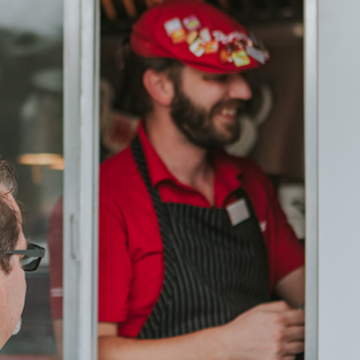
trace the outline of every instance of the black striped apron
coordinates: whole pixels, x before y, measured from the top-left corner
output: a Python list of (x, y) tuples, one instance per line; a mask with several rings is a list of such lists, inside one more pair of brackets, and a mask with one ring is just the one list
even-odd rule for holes
[(153, 201), (159, 224), (163, 245), (165, 269), (163, 285), (159, 298), (152, 312), (138, 335), (139, 339), (155, 339), (176, 336), (193, 332), (206, 328), (224, 324), (234, 319), (243, 312), (260, 303), (269, 301), (270, 295), (268, 273), (268, 264), (265, 245), (256, 215), (245, 191), (240, 188), (236, 192), (237, 198), (244, 198), (250, 211), (251, 217), (236, 226), (232, 226), (227, 211), (223, 209), (198, 207), (184, 204), (162, 202), (158, 190), (151, 185), (146, 163), (139, 138), (135, 138), (131, 144), (132, 154)]

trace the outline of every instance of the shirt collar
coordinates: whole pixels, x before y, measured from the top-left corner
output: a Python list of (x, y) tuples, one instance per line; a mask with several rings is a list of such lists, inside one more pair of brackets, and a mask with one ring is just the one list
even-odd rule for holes
[(219, 149), (210, 153), (210, 157), (214, 168), (214, 173), (215, 201), (217, 207), (222, 207), (228, 197), (235, 191), (240, 187), (242, 170), (239, 163), (238, 158), (229, 155), (224, 149)]
[(172, 180), (177, 182), (176, 178), (172, 175), (156, 152), (149, 140), (145, 132), (144, 121), (141, 121), (138, 129), (138, 133), (143, 150), (146, 161), (148, 165), (148, 169), (150, 180), (152, 187), (155, 187), (159, 182), (167, 180)]
[[(236, 158), (228, 154), (223, 149), (218, 149), (218, 150), (210, 151), (209, 155), (214, 169), (215, 192), (219, 191), (222, 195), (220, 197), (225, 199), (229, 194), (239, 188), (240, 184), (240, 176), (242, 171)], [(139, 137), (141, 142), (148, 167), (148, 170), (151, 184), (154, 188), (159, 182), (169, 180), (173, 181), (179, 185), (179, 181), (172, 175), (156, 152), (149, 140), (145, 132), (144, 121), (141, 121), (138, 131)]]

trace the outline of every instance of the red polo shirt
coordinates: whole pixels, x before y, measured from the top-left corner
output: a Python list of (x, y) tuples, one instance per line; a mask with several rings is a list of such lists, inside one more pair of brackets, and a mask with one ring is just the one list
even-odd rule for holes
[[(99, 302), (99, 321), (119, 323), (118, 334), (127, 337), (136, 337), (152, 310), (161, 292), (164, 274), (163, 248), (155, 210), (148, 192), (136, 165), (130, 147), (101, 165), (100, 178), (100, 213)], [(214, 168), (214, 185), (215, 207), (222, 208), (236, 199), (234, 192), (240, 185), (247, 192), (254, 206), (265, 240), (269, 262), (270, 284), (271, 288), (286, 275), (304, 264), (304, 252), (279, 205), (277, 198), (268, 179), (259, 168), (249, 159), (232, 157), (223, 151), (217, 151), (209, 154)], [(198, 191), (179, 182), (169, 171), (161, 160), (147, 138), (142, 125), (139, 126), (139, 135), (147, 163), (152, 186), (158, 187), (162, 201), (188, 204), (201, 207), (212, 207), (206, 198)]]

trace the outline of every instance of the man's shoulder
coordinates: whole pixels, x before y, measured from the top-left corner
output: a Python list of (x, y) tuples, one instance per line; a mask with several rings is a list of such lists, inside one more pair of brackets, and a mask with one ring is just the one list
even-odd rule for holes
[(140, 176), (134, 159), (131, 151), (130, 146), (120, 153), (107, 160), (101, 164), (100, 169), (100, 188), (116, 186), (117, 188), (127, 184)]

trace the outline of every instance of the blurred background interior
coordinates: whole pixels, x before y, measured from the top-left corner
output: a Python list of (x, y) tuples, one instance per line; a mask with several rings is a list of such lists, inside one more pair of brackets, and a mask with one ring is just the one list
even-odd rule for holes
[[(56, 202), (62, 196), (64, 163), (63, 158), (63, 88), (62, 84), (63, 64), (63, 0), (0, 0), (0, 153), (16, 167), (19, 185), (19, 199), (24, 205), (24, 233), (31, 241), (47, 247), (49, 216)], [(209, 0), (211, 4), (224, 10), (249, 27), (264, 43), (272, 55), (271, 64), (248, 75), (255, 95), (248, 105), (246, 116), (242, 116), (243, 134), (239, 142), (228, 149), (233, 154), (251, 156), (271, 178), (277, 190), (283, 206), (300, 239), (304, 239), (304, 210), (303, 79), (303, 0)], [(103, 160), (125, 148), (136, 133), (136, 127), (139, 119), (127, 95), (127, 74), (119, 65), (120, 46), (127, 39), (133, 22), (148, 8), (155, 4), (156, 0), (101, 0), (101, 124), (101, 159)], [(49, 260), (47, 256), (37, 272), (27, 274), (28, 289), (22, 329), (19, 335), (12, 338), (0, 353), (0, 359), (56, 359), (56, 349), (49, 302)]]

